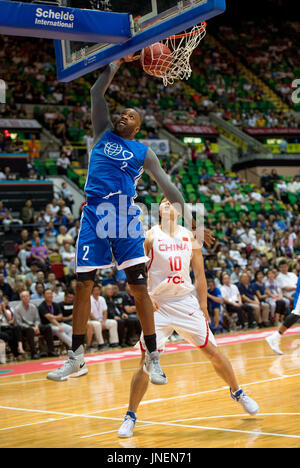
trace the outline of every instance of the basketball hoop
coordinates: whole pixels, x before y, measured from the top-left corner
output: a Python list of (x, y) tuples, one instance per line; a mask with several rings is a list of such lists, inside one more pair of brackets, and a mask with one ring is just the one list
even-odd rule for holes
[[(159, 57), (153, 54), (153, 45), (143, 50), (141, 54), (141, 62), (145, 72), (154, 76), (162, 78), (165, 86), (172, 84), (177, 80), (189, 79), (192, 73), (192, 69), (190, 65), (190, 58), (193, 52), (200, 42), (206, 35), (206, 23), (202, 22), (201, 24), (193, 27), (191, 31), (169, 37), (165, 40), (155, 44), (156, 48), (158, 44), (162, 44), (165, 50), (169, 49), (169, 54), (163, 54)], [(145, 51), (146, 49), (149, 55), (149, 49), (152, 55), (150, 62), (148, 61), (145, 65)]]

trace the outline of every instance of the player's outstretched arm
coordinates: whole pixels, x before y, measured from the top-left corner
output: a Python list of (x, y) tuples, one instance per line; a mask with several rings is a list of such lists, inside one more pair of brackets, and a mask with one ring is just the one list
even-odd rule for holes
[(115, 62), (108, 65), (103, 72), (99, 77), (91, 89), (91, 116), (93, 128), (94, 136), (94, 143), (96, 143), (104, 132), (109, 129), (113, 127), (112, 123), (110, 119), (108, 106), (104, 96), (114, 77), (116, 73), (119, 68), (120, 64)]
[(144, 166), (145, 171), (155, 180), (163, 192), (165, 196), (171, 204), (178, 204), (181, 208), (184, 218), (191, 228), (194, 227), (194, 221), (191, 213), (185, 205), (185, 202), (180, 192), (174, 184), (170, 180), (168, 176), (161, 167), (160, 163), (156, 155), (153, 150), (149, 148), (145, 159)]

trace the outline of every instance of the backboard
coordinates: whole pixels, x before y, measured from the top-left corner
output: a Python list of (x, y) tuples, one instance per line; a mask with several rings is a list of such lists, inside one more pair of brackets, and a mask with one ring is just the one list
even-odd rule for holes
[(55, 40), (58, 80), (67, 82), (76, 79), (113, 61), (140, 50), (151, 44), (188, 29), (225, 11), (225, 0), (104, 0), (100, 1), (66, 0), (60, 0), (61, 6), (76, 8), (86, 8), (102, 10), (107, 13), (107, 21), (113, 21), (111, 13), (130, 13), (132, 38), (122, 44), (103, 43), (99, 44), (65, 40)]

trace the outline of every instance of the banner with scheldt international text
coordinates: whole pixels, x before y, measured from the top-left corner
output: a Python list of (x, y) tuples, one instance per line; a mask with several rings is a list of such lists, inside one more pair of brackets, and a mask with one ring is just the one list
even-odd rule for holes
[(19, 2), (1, 1), (0, 2), (0, 34), (46, 38), (62, 40), (69, 40), (100, 43), (100, 42), (117, 43), (123, 43), (131, 38), (130, 21), (130, 15), (125, 13), (117, 13), (61, 7), (53, 5), (31, 4)]

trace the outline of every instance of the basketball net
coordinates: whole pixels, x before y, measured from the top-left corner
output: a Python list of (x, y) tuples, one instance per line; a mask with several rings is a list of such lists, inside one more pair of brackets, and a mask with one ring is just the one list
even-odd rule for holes
[[(185, 32), (181, 34), (172, 36), (163, 41), (159, 42), (169, 48), (172, 53), (171, 63), (170, 60), (170, 55), (162, 55), (157, 65), (151, 65), (151, 74), (162, 79), (165, 86), (173, 84), (177, 80), (188, 80), (193, 72), (190, 63), (190, 59), (193, 52), (200, 42), (206, 35), (206, 23), (202, 22), (201, 24), (193, 27), (190, 32)], [(148, 73), (150, 72), (143, 66), (144, 70)]]

